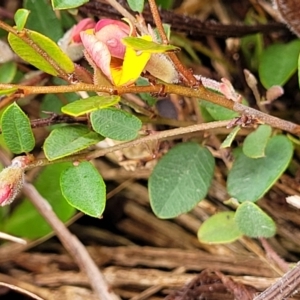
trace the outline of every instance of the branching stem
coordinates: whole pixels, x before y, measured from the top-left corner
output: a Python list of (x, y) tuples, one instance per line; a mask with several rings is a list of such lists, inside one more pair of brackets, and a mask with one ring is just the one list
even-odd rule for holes
[(25, 86), (9, 84), (0, 84), (0, 89), (11, 89), (16, 88), (19, 92), (21, 91), (26, 95), (32, 94), (63, 93), (68, 92), (89, 91), (104, 92), (110, 94), (115, 94), (120, 95), (128, 93), (140, 93), (147, 92), (160, 94), (162, 90), (164, 93), (181, 95), (187, 97), (193, 97), (202, 100), (206, 100), (213, 103), (247, 116), (257, 119), (257, 121), (288, 132), (296, 135), (300, 135), (300, 126), (296, 124), (267, 114), (239, 103), (231, 100), (223, 96), (213, 92), (207, 89), (203, 86), (193, 88), (177, 85), (166, 84), (166, 85), (132, 86), (109, 87), (82, 83), (77, 83), (77, 84), (65, 86)]

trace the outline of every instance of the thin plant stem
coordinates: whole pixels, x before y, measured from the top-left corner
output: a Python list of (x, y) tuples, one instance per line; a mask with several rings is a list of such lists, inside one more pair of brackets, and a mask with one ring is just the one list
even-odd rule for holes
[(154, 141), (158, 141), (174, 139), (182, 137), (188, 134), (194, 133), (202, 131), (207, 130), (228, 126), (232, 120), (227, 120), (225, 121), (219, 121), (200, 124), (163, 131), (152, 134), (139, 138), (135, 140), (118, 144), (108, 148), (94, 150), (88, 152), (84, 152), (63, 158), (52, 161), (48, 161), (46, 158), (37, 159), (26, 167), (27, 170), (37, 167), (57, 163), (69, 161), (80, 161), (89, 160), (106, 155), (106, 154), (110, 153), (127, 148), (133, 147), (143, 143), (148, 143)]
[[(168, 53), (169, 58), (171, 59), (175, 66), (177, 70), (183, 77), (183, 78), (189, 86), (195, 86), (199, 85), (199, 83), (195, 78), (190, 70), (185, 67), (178, 58), (176, 54), (171, 52), (172, 53)], [(162, 40), (163, 44), (169, 44), (169, 42), (164, 30), (159, 13), (155, 0), (149, 0), (149, 5), (153, 19)]]
[(271, 126), (291, 133), (296, 135), (300, 135), (300, 126), (294, 123), (272, 116), (262, 112), (226, 98), (226, 97), (213, 92), (207, 89), (202, 85), (195, 88), (169, 84), (162, 85), (136, 86), (128, 86), (111, 87), (80, 83), (66, 86), (26, 86), (10, 84), (0, 84), (0, 89), (10, 89), (14, 88), (18, 89), (18, 92), (23, 91), (24, 95), (34, 94), (61, 93), (69, 92), (88, 91), (103, 92), (114, 95), (121, 95), (127, 93), (138, 93), (147, 92), (160, 94), (162, 92), (169, 94), (176, 94), (188, 97), (194, 97), (198, 99), (205, 100), (229, 109), (249, 117), (254, 118), (261, 123), (267, 124)]
[(120, 298), (111, 290), (106, 282), (104, 277), (90, 256), (86, 249), (77, 238), (68, 231), (63, 222), (59, 220), (59, 219), (53, 211), (46, 199), (43, 198), (37, 191), (34, 186), (28, 183), (24, 183), (23, 191), (40, 213), (43, 217), (49, 224), (55, 232), (64, 246), (77, 263), (82, 271), (86, 273), (89, 279), (95, 293), (99, 299), (104, 300), (116, 300)]
[(298, 292), (297, 289), (299, 287), (300, 283), (300, 262), (298, 262), (296, 266), (277, 281), (263, 292), (254, 298), (254, 300), (278, 300), (287, 299), (289, 296), (294, 294)]
[(152, 16), (155, 24), (157, 28), (159, 34), (161, 38), (163, 44), (169, 44), (169, 42), (163, 27), (162, 23), (157, 6), (155, 0), (150, 0), (148, 1)]
[(266, 238), (259, 238), (260, 241), (265, 251), (268, 258), (272, 259), (272, 261), (276, 263), (284, 273), (289, 271), (289, 264), (280, 257), (271, 246), (268, 242)]

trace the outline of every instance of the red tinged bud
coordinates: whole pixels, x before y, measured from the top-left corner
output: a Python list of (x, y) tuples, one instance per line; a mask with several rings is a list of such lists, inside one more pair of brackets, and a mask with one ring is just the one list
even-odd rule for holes
[(26, 156), (19, 156), (13, 159), (11, 165), (1, 171), (0, 176), (0, 206), (10, 205), (13, 201), (23, 186), (24, 180), (24, 174), (26, 167), (35, 159), (31, 154)]
[(3, 170), (0, 174), (0, 206), (4, 206), (10, 204), (15, 198), (22, 187), (23, 186), (24, 178), (24, 169), (19, 166), (11, 165)]

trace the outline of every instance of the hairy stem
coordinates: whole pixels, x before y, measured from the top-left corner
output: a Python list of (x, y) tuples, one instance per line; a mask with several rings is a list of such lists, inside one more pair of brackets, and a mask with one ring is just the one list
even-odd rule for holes
[(259, 122), (267, 124), (271, 126), (291, 133), (296, 135), (300, 135), (300, 126), (296, 124), (267, 114), (239, 103), (231, 100), (223, 96), (213, 92), (207, 89), (203, 86), (192, 88), (176, 85), (167, 84), (163, 85), (135, 86), (129, 86), (111, 87), (80, 83), (79, 83), (74, 85), (64, 86), (25, 86), (10, 84), (0, 84), (0, 89), (10, 89), (17, 88), (19, 93), (23, 91), (24, 95), (34, 94), (61, 93), (70, 92), (87, 91), (104, 92), (110, 94), (115, 94), (120, 95), (128, 93), (140, 93), (147, 92), (160, 94), (162, 92), (169, 94), (176, 94), (188, 97), (194, 97), (201, 100), (206, 100), (213, 103), (237, 112), (243, 115), (255, 118)]

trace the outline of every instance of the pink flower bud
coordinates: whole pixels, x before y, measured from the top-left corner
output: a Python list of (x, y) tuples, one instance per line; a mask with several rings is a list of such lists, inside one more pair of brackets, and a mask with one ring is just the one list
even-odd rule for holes
[(24, 169), (17, 164), (17, 165), (12, 165), (2, 170), (0, 174), (0, 206), (2, 206), (10, 204), (15, 198), (22, 187), (23, 186), (24, 178)]
[(24, 182), (24, 173), (26, 168), (29, 164), (33, 162), (34, 158), (31, 154), (26, 156), (21, 156), (15, 157), (12, 161), (11, 165), (1, 171), (0, 176), (0, 206), (4, 206), (10, 204), (15, 198), (22, 187)]

